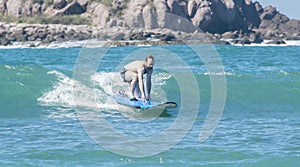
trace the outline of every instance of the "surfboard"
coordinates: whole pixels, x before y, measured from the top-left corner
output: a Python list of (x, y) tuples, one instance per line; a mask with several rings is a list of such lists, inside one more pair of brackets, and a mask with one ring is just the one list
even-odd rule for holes
[(125, 95), (119, 94), (117, 95), (115, 95), (111, 96), (113, 100), (114, 100), (118, 103), (122, 105), (123, 105), (134, 108), (138, 109), (142, 109), (159, 108), (176, 108), (177, 106), (176, 102), (159, 102), (145, 101), (141, 100), (135, 101), (130, 101), (129, 97)]

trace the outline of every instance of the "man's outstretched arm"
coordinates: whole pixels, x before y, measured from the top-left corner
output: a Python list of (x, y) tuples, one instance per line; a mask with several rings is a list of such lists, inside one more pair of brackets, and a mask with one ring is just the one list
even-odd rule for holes
[(147, 96), (148, 94), (147, 100), (151, 100), (151, 94), (150, 96), (151, 90), (152, 82), (151, 82), (152, 70), (148, 72), (147, 73), (147, 84), (146, 82), (147, 88)]
[(143, 77), (143, 73), (142, 72), (138, 72), (138, 82), (142, 97), (142, 99), (146, 99), (144, 88)]

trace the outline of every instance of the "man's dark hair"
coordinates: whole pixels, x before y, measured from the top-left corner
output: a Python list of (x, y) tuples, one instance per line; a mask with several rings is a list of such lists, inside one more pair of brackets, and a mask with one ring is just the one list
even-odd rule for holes
[(148, 59), (153, 59), (154, 61), (154, 57), (152, 55), (148, 55), (145, 59), (146, 62)]

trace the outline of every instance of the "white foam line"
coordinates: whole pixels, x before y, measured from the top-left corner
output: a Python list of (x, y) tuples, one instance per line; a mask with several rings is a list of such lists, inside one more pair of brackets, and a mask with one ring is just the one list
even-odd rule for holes
[(100, 41), (93, 39), (90, 40), (76, 41), (56, 42), (52, 42), (48, 44), (43, 44), (40, 42), (34, 42), (30, 41), (26, 42), (13, 42), (12, 45), (4, 46), (0, 46), (0, 49), (8, 49), (27, 48), (35, 48), (33, 49), (40, 48), (67, 48), (84, 47), (88, 47), (92, 48), (103, 47), (106, 42), (107, 41)]
[(300, 40), (286, 40), (285, 42), (287, 46), (300, 46)]
[[(99, 47), (103, 47), (104, 45), (107, 41), (99, 41), (95, 39), (91, 39), (93, 40), (74, 41), (58, 42), (54, 42), (47, 44), (41, 44), (41, 42), (13, 42), (13, 44), (12, 45), (4, 46), (0, 46), (0, 49), (8, 49), (27, 48), (67, 48), (84, 47), (95, 48)], [(258, 44), (252, 43), (254, 44), (244, 44), (246, 45), (238, 44), (232, 44), (232, 39), (224, 39), (222, 40), (230, 42), (233, 46), (300, 46), (300, 40), (285, 40), (283, 41), (287, 44), (266, 44), (271, 40), (264, 40), (262, 43)], [(152, 46), (150, 45), (137, 45), (140, 46)], [(127, 41), (130, 42), (136, 42), (134, 41)], [(32, 46), (36, 46), (37, 47), (32, 47)]]
[(237, 46), (254, 46), (265, 47), (274, 46), (279, 47), (294, 46), (300, 46), (300, 40), (284, 40), (285, 44), (266, 44), (272, 40), (264, 40), (262, 43), (258, 44), (254, 43), (250, 44), (233, 44), (229, 41), (231, 40), (226, 40), (232, 44), (230, 45)]

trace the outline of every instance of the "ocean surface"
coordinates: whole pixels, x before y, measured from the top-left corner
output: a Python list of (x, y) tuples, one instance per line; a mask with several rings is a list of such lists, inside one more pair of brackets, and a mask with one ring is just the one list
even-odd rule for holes
[[(115, 47), (107, 49), (102, 55), (94, 57), (99, 52), (92, 49), (72, 48), (0, 48), (0, 166), (231, 166), (251, 166), (255, 167), (262, 166), (279, 167), (284, 166), (295, 167), (300, 166), (300, 46), (232, 46), (214, 45), (215, 50), (223, 63), (224, 73), (212, 73), (207, 70), (207, 64), (201, 61), (198, 54), (185, 45), (172, 45), (170, 46), (141, 46)], [(121, 90), (127, 90), (129, 86), (121, 82), (118, 73), (124, 63), (129, 62), (128, 55), (136, 54), (142, 61), (147, 54), (149, 50), (155, 50), (156, 64), (152, 78), (152, 101), (174, 101), (179, 104), (177, 108), (165, 110), (160, 114), (143, 117), (139, 113), (152, 111), (141, 111), (122, 106), (113, 101), (110, 96)], [(226, 76), (226, 100), (222, 116), (211, 136), (203, 141), (199, 141), (199, 134), (204, 124), (209, 111), (212, 96), (211, 91), (211, 76)], [(180, 117), (180, 113), (193, 113), (196, 107), (196, 114), (191, 122), (181, 121), (182, 127), (192, 122), (191, 127), (187, 130), (177, 127), (178, 133), (182, 130), (186, 131), (181, 139), (177, 140), (173, 135), (165, 136), (148, 148), (142, 144), (111, 140), (106, 128), (102, 126), (104, 120), (111, 129), (134, 139), (144, 137), (149, 138), (165, 131)], [(198, 86), (198, 90), (177, 82), (176, 75), (183, 76), (191, 76), (195, 79)], [(126, 153), (127, 147), (131, 148), (134, 144), (138, 145), (136, 153), (150, 151), (152, 155), (137, 157), (134, 151)], [(199, 92), (199, 99), (186, 100), (181, 91), (187, 95)], [(168, 53), (174, 54), (178, 61), (163, 57)], [(161, 144), (173, 143), (166, 149), (162, 149)], [(84, 55), (88, 60), (78, 60), (79, 55)], [(80, 71), (80, 67), (86, 67), (88, 72)], [(157, 147), (161, 147), (161, 151), (151, 152)], [(82, 81), (79, 76), (87, 76)], [(204, 53), (209, 57), (210, 52)]]

